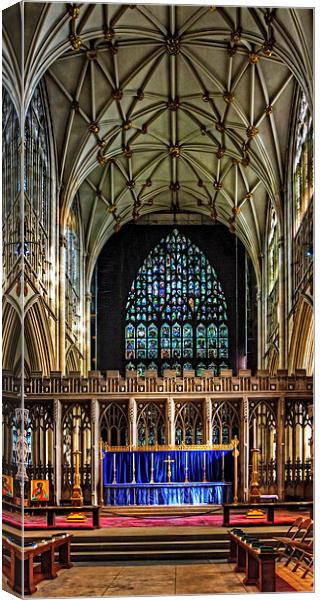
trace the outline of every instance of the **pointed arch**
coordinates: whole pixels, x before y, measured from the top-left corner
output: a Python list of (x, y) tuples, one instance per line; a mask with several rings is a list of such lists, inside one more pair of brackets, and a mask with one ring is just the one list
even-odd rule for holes
[(227, 306), (225, 296), (214, 269), (200, 249), (177, 229), (173, 229), (167, 236), (162, 239), (148, 255), (139, 270), (129, 292), (126, 308), (125, 337), (125, 359), (141, 369), (141, 364), (146, 365), (149, 360), (156, 362), (159, 370), (163, 369), (164, 364), (179, 373), (186, 362), (195, 369), (211, 368), (216, 372), (223, 366), (228, 367), (229, 349), (229, 332), (227, 322)]
[(49, 375), (51, 371), (55, 368), (54, 350), (47, 316), (44, 309), (41, 298), (29, 305), (24, 318), (24, 340), (26, 349), (29, 359), (30, 368), (31, 372), (35, 371), (40, 372), (44, 375)]
[(301, 297), (299, 301), (294, 319), (293, 329), (291, 339), (288, 361), (288, 367), (289, 373), (293, 373), (297, 369), (306, 369), (307, 375), (312, 375), (314, 367), (314, 321), (313, 308), (311, 302), (305, 297)]
[(80, 356), (78, 351), (75, 345), (73, 343), (68, 350), (66, 357), (66, 371), (67, 373), (80, 371)]
[(22, 326), (21, 319), (16, 309), (11, 302), (5, 299), (3, 307), (2, 328), (2, 369), (14, 372), (14, 370), (19, 354), (21, 355), (21, 330)]

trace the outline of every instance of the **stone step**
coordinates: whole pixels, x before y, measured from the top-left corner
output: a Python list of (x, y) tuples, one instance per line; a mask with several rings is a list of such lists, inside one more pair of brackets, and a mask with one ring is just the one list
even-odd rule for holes
[(127, 550), (119, 551), (112, 550), (108, 551), (95, 551), (92, 555), (88, 553), (88, 549), (83, 552), (70, 553), (72, 562), (111, 561), (150, 560), (172, 559), (170, 560), (181, 559), (196, 559), (227, 560), (229, 554), (229, 550), (217, 549), (212, 550), (206, 549), (202, 550), (196, 549), (177, 549), (173, 548), (170, 550), (144, 550), (132, 549), (129, 553)]

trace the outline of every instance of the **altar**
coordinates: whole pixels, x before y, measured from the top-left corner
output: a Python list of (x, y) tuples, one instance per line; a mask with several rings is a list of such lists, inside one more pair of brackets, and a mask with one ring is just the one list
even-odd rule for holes
[(234, 444), (226, 445), (217, 447), (212, 446), (138, 447), (113, 447), (103, 446), (101, 463), (103, 487), (103, 498), (105, 506), (139, 506), (174, 505), (197, 505), (218, 504), (231, 501), (233, 496), (233, 486), (234, 460), (232, 452)]

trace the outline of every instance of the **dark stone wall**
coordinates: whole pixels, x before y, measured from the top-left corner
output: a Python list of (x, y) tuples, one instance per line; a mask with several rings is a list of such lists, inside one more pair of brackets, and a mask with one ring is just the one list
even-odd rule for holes
[[(124, 373), (124, 345), (125, 309), (128, 295), (131, 284), (148, 253), (172, 230), (173, 226), (126, 225), (108, 241), (98, 259), (97, 329), (97, 368), (103, 372), (109, 369), (117, 369)], [(176, 227), (203, 251), (215, 270), (226, 297), (230, 340), (230, 368), (236, 369), (245, 367), (246, 303), (245, 284), (245, 250), (241, 242), (222, 225), (180, 226)], [(238, 311), (236, 296), (238, 286)], [(236, 242), (238, 257), (236, 262)], [(236, 278), (236, 263), (238, 273)]]

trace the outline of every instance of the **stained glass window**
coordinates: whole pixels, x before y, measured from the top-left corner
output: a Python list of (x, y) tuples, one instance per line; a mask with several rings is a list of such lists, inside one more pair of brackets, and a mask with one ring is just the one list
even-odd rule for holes
[(20, 182), (20, 169), (19, 146), (20, 130), (18, 117), (12, 102), (7, 91), (3, 87), (2, 104), (2, 182), (3, 200), (4, 216), (8, 215), (18, 195)]
[(207, 368), (218, 374), (220, 367), (228, 368), (229, 348), (229, 334), (227, 320), (227, 307), (224, 294), (214, 269), (200, 249), (175, 228), (167, 237), (163, 238), (147, 257), (138, 272), (129, 292), (126, 308), (125, 339), (126, 370), (134, 368), (142, 373), (145, 369), (158, 369), (161, 374), (164, 369), (174, 369), (178, 375), (184, 370), (195, 369), (200, 374)]
[(49, 193), (50, 167), (47, 126), (43, 96), (40, 85), (35, 91), (29, 106), (25, 121), (25, 161), (24, 190), (35, 211), (44, 230), (48, 230), (49, 220)]
[(293, 194), (294, 198), (293, 209), (293, 219), (294, 235), (296, 234), (313, 195), (313, 133), (312, 118), (308, 108), (306, 98), (302, 95), (300, 103), (296, 126), (295, 155), (293, 168), (294, 172), (293, 180), (294, 186)]

